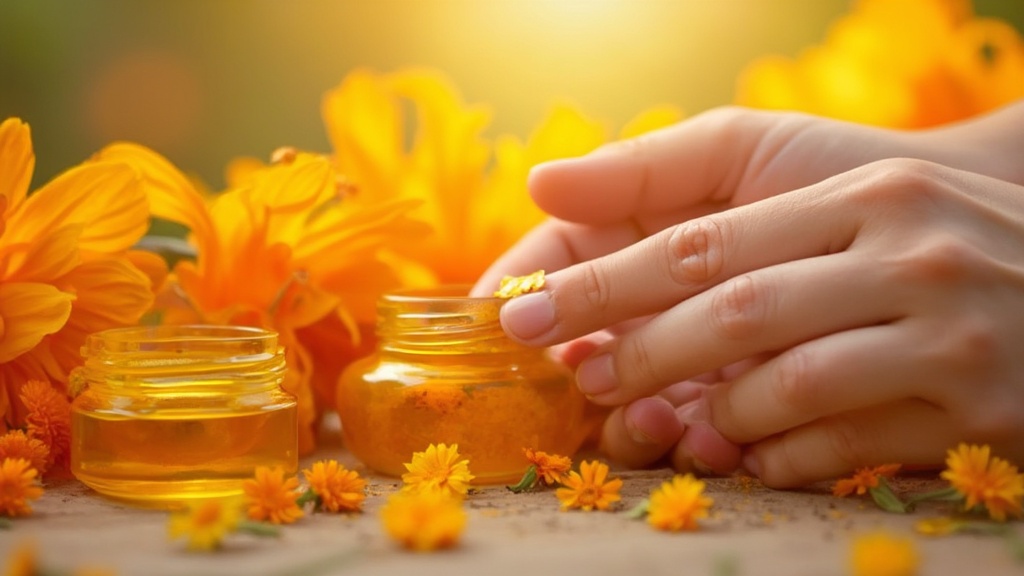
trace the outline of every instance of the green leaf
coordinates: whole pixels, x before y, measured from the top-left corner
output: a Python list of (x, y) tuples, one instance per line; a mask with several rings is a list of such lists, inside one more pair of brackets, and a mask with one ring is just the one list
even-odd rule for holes
[(242, 521), (237, 526), (237, 531), (257, 536), (266, 537), (279, 537), (281, 533), (278, 527), (272, 524), (262, 522)]
[(631, 519), (642, 519), (648, 514), (650, 502), (650, 499), (644, 499), (626, 513), (627, 517)]
[(910, 507), (905, 503), (893, 492), (884, 478), (879, 478), (879, 484), (875, 487), (869, 488), (869, 492), (876, 504), (882, 509), (889, 512), (904, 514), (910, 512)]
[(536, 485), (538, 478), (536, 467), (532, 464), (524, 474), (521, 480), (515, 486), (507, 486), (507, 489), (514, 493), (518, 493), (532, 489)]

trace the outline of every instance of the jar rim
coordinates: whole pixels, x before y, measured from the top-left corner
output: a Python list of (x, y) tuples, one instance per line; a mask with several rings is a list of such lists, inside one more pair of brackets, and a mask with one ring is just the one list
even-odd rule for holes
[(472, 285), (468, 284), (444, 284), (431, 287), (407, 288), (392, 290), (381, 295), (382, 299), (392, 302), (419, 302), (428, 301), (473, 302), (483, 303), (488, 302), (499, 302), (504, 299), (492, 296), (469, 296)]
[(234, 325), (189, 324), (177, 325), (146, 325), (112, 328), (91, 334), (89, 339), (96, 338), (111, 342), (124, 342), (128, 341), (137, 342), (141, 340), (164, 341), (190, 340), (208, 338), (224, 339), (241, 342), (275, 339), (279, 336), (276, 331), (258, 327)]

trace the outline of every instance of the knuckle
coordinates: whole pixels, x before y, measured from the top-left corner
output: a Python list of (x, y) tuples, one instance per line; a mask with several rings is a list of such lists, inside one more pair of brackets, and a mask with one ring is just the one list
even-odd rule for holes
[(775, 397), (781, 405), (797, 413), (802, 413), (814, 411), (822, 405), (819, 390), (813, 377), (808, 355), (799, 348), (793, 348), (776, 358), (771, 373), (771, 387)]
[(889, 267), (894, 276), (893, 280), (901, 283), (930, 286), (937, 285), (954, 285), (977, 279), (978, 275), (988, 257), (975, 247), (968, 244), (966, 240), (951, 233), (937, 233), (913, 248), (892, 257), (894, 265)]
[(660, 381), (659, 373), (655, 365), (653, 357), (646, 341), (638, 336), (624, 339), (616, 359), (616, 365), (623, 374), (622, 382), (632, 385), (646, 386)]
[(856, 188), (850, 192), (855, 199), (872, 205), (876, 210), (879, 206), (913, 214), (919, 213), (922, 208), (936, 204), (945, 189), (940, 183), (939, 166), (923, 160), (907, 158), (892, 158), (875, 162), (867, 168), (870, 176), (864, 180), (864, 185)]
[(670, 264), (668, 268), (673, 282), (686, 286), (706, 283), (717, 277), (723, 271), (723, 251), (725, 244), (725, 223), (710, 217), (705, 217), (676, 226), (669, 237), (668, 246)]
[(583, 264), (582, 271), (582, 282), (583, 294), (589, 307), (598, 310), (606, 310), (611, 302), (611, 288), (610, 284), (602, 271), (594, 262), (590, 261)]
[(874, 440), (875, 432), (870, 426), (851, 416), (841, 415), (835, 415), (824, 420), (824, 430), (826, 444), (833, 457), (851, 470), (864, 465), (869, 459), (870, 455), (875, 453)]
[(710, 326), (715, 333), (723, 338), (731, 340), (740, 340), (749, 339), (758, 335), (766, 324), (769, 305), (770, 291), (766, 285), (751, 275), (744, 275), (732, 279), (722, 285), (720, 289), (712, 296)]

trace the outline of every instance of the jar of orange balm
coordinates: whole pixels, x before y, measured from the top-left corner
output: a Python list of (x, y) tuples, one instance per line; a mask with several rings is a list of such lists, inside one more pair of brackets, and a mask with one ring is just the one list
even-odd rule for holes
[(517, 480), (525, 470), (524, 447), (560, 454), (573, 454), (587, 435), (584, 412), (587, 401), (577, 389), (572, 372), (552, 359), (544, 349), (526, 347), (506, 337), (499, 323), (499, 311), (504, 299), (496, 297), (468, 298), (468, 286), (451, 286), (431, 289), (399, 291), (383, 295), (378, 302), (378, 346), (375, 353), (348, 366), (338, 382), (337, 405), (346, 448), (368, 466), (387, 475), (401, 476), (413, 453), (425, 450), (429, 444), (458, 444), (460, 454), (467, 458), (476, 483), (497, 483)]

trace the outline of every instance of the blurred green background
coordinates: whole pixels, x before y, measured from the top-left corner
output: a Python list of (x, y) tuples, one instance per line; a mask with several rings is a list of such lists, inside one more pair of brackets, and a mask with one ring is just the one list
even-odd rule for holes
[[(645, 107), (663, 103), (675, 104), (688, 115), (732, 101), (736, 76), (753, 58), (772, 53), (794, 56), (804, 47), (822, 41), (831, 21), (850, 8), (850, 0), (67, 0), (0, 0), (0, 117), (17, 116), (31, 124), (37, 157), (36, 186), (115, 139), (129, 139), (152, 147), (219, 189), (225, 164), (239, 154), (266, 158), (273, 149), (286, 144), (317, 151), (329, 150), (320, 115), (320, 98), (354, 67), (365, 66), (385, 73), (410, 64), (434, 67), (448, 74), (468, 102), (488, 104), (494, 116), (488, 134), (511, 132), (525, 137), (555, 99), (569, 100), (616, 128)], [(974, 0), (975, 14), (1002, 18), (1024, 31), (1024, 0)]]

